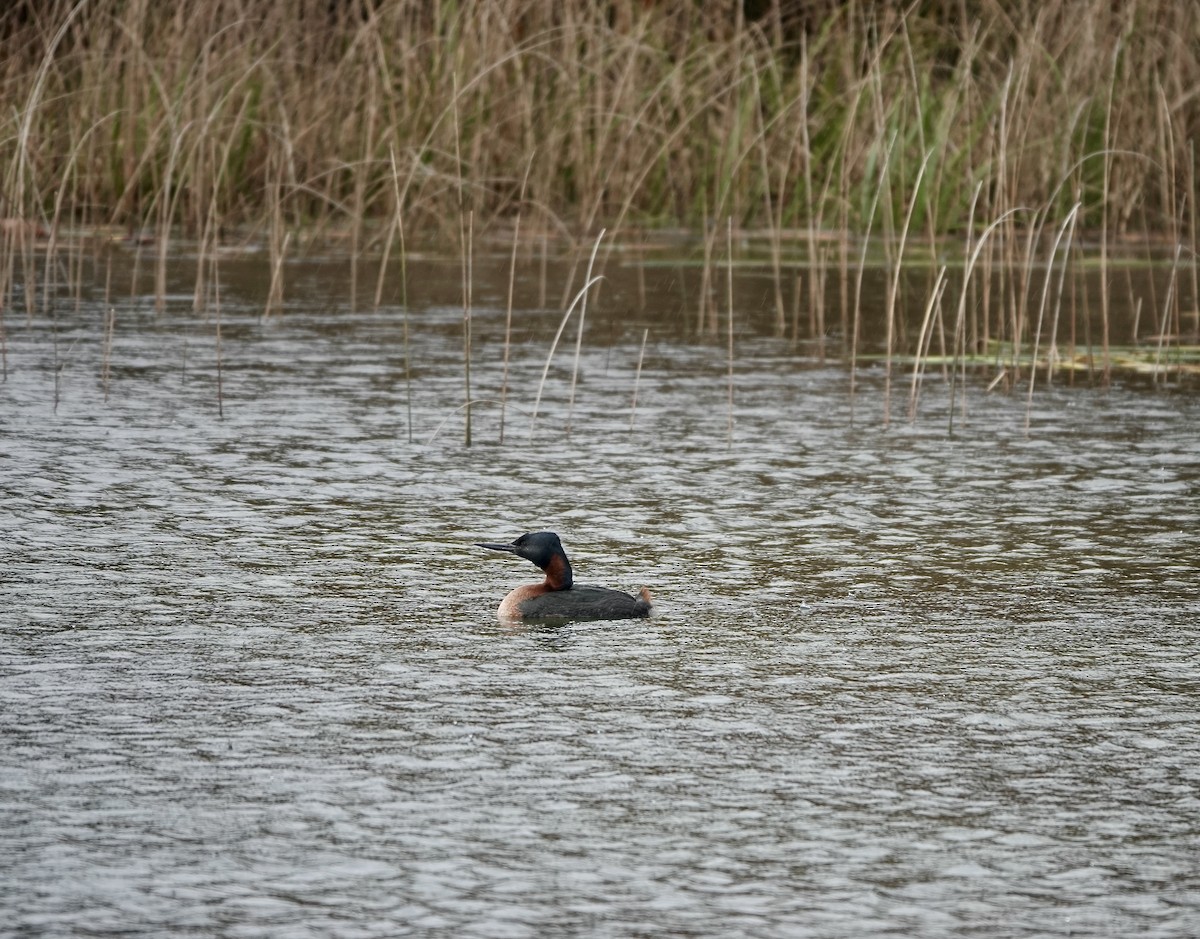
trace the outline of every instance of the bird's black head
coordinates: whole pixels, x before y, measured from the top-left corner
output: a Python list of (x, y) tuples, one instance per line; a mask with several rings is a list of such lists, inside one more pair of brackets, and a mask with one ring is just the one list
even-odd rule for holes
[(522, 534), (510, 544), (496, 543), (477, 543), (475, 545), (493, 550), (509, 552), (528, 560), (544, 571), (548, 569), (556, 557), (561, 557), (566, 562), (566, 556), (557, 533), (548, 531)]

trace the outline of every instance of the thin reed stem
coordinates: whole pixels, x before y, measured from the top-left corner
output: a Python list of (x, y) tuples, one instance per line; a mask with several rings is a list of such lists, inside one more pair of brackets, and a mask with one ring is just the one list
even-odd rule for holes
[(925, 367), (933, 334), (932, 324), (935, 309), (939, 309), (946, 286), (946, 266), (942, 265), (938, 271), (924, 314), (913, 363), (909, 404), (909, 423), (915, 423), (920, 387), (924, 375)]
[[(1146, 205), (1150, 230), (1178, 239), (1191, 207), (1179, 198), (1191, 177), (1200, 62), (1194, 54), (1194, 4), (1048, 1), (1022, 13), (997, 0), (983, 0), (964, 15), (962, 4), (662, 4), (556, 4), (490, 0), (485, 4), (375, 0), (351, 16), (346, 4), (304, 3), (296, 8), (245, 0), (227, 8), (195, 3), (165, 12), (157, 4), (119, 0), (44, 0), (35, 16), (8, 16), (10, 66), (2, 80), (12, 113), (0, 119), (5, 217), (37, 222), (48, 204), (39, 180), (73, 178), (66, 218), (103, 217), (133, 233), (152, 227), (157, 244), (156, 307), (163, 302), (162, 258), (178, 227), (199, 237), (220, 168), (210, 146), (216, 140), (226, 164), (217, 198), (223, 227), (267, 227), (266, 213), (285, 212), (290, 223), (349, 237), (352, 286), (372, 241), (372, 223), (390, 216), (385, 149), (396, 153), (410, 230), (452, 237), (459, 178), (470, 192), (479, 234), (512, 215), (515, 185), (536, 143), (538, 156), (525, 199), (565, 230), (623, 232), (627, 223), (714, 229), (722, 214), (767, 232), (776, 264), (787, 228), (801, 231), (811, 265), (827, 222), (843, 233), (864, 227), (884, 140), (900, 131), (888, 188), (906, 193), (924, 153), (934, 152), (928, 195), (912, 220), (935, 237), (959, 230), (973, 184), (986, 181), (988, 218), (1041, 198), (1073, 154), (1136, 149), (1158, 166), (1115, 159), (1080, 177), (1080, 226), (1097, 231), (1108, 252)], [(1019, 312), (1021, 271), (1010, 267), (1001, 286), (1007, 328)], [(853, 247), (841, 240), (840, 272), (846, 337)], [(1021, 253), (1012, 228), (997, 238), (1000, 257)], [(885, 192), (879, 231), (899, 227)], [(95, 115), (112, 124), (110, 132), (82, 140)], [(824, 303), (815, 276), (807, 284), (811, 308)]]
[(216, 379), (216, 384), (218, 411), (218, 418), (222, 420), (224, 416), (223, 401), (223, 352), (222, 329), (222, 308), (220, 290), (219, 261), (214, 257), (210, 267), (215, 323)]
[(909, 230), (920, 192), (921, 183), (933, 155), (933, 151), (927, 151), (914, 182), (904, 223), (901, 230), (899, 244), (894, 262), (886, 299), (885, 379), (883, 425), (886, 429), (890, 424), (891, 380), (892, 374), (892, 357), (894, 352), (896, 325), (896, 305), (899, 292), (904, 253)]
[(116, 316), (115, 309), (109, 305), (105, 319), (102, 364), (102, 385), (105, 404), (109, 399), (109, 388), (111, 372), (111, 359), (115, 329)]
[(954, 427), (954, 410), (957, 368), (961, 361), (965, 368), (965, 349), (961, 347), (965, 341), (964, 324), (971, 277), (980, 255), (991, 234), (1000, 228), (1012, 215), (1026, 210), (1016, 206), (994, 221), (985, 229), (977, 240), (964, 269), (962, 286), (956, 313), (952, 347), (954, 360), (951, 372), (950, 405), (948, 411), (948, 434), (952, 436)]
[(509, 389), (508, 385), (510, 362), (513, 307), (518, 248), (520, 241), (520, 233), (524, 198), (535, 154), (531, 153), (522, 182), (521, 192), (514, 224), (506, 303), (505, 328), (503, 344), (499, 428), (499, 443), (503, 445), (506, 422), (506, 406)]
[(531, 413), (529, 440), (533, 437), (538, 412), (549, 370), (555, 351), (571, 315), (576, 307), (591, 288), (602, 280), (601, 275), (588, 280), (574, 298), (564, 314), (551, 345), (543, 370), (536, 394), (534, 406)]
[(891, 155), (896, 138), (894, 134), (886, 150), (879, 171), (879, 184), (874, 191), (867, 220), (866, 231), (862, 238), (862, 245), (855, 287), (852, 334), (849, 355), (849, 363), (850, 423), (854, 424), (856, 398), (857, 360), (862, 318), (862, 287), (870, 241), (870, 236), (878, 204), (880, 191), (883, 187), (883, 181), (886, 177)]
[(634, 430), (635, 419), (638, 401), (638, 395), (645, 351), (648, 338), (649, 328), (644, 328), (643, 335), (636, 367), (634, 383), (630, 408), (630, 431)]
[(1077, 202), (1060, 228), (1052, 246), (1045, 276), (1037, 323), (1034, 334), (1025, 416), (1024, 431), (1028, 437), (1030, 426), (1033, 396), (1037, 371), (1037, 359), (1051, 281), (1054, 271), (1054, 261), (1060, 245), (1065, 237), (1067, 241), (1063, 256), (1058, 283), (1058, 297), (1051, 340), (1052, 352), (1048, 353), (1047, 378), (1048, 383), (1053, 353), (1053, 344), (1058, 322), (1057, 311), (1061, 304), (1061, 296), (1066, 270), (1069, 265), (1070, 235), (1073, 231), (1076, 216), (1081, 204)]
[(472, 444), (471, 377), (472, 343), (472, 295), (473, 273), (474, 212), (472, 209), (467, 216), (466, 242), (465, 247), (463, 277), (463, 312), (464, 412), (464, 445), (469, 448)]
[[(409, 310), (407, 284), (407, 258), (403, 209), (403, 198), (399, 185), (399, 175), (394, 147), (390, 151), (391, 180), (394, 200), (393, 230), (398, 238), (400, 247), (400, 264), (402, 325), (407, 435), (409, 444), (413, 443), (412, 392), (409, 335)], [(381, 264), (380, 275), (376, 293), (376, 308), (379, 306), (387, 254), (385, 250), (385, 259)]]
[[(566, 423), (566, 436), (570, 436), (575, 397), (581, 354), (581, 349), (585, 323), (587, 304), (587, 291), (582, 296), (578, 321), (574, 360), (572, 370), (569, 394), (568, 411)], [(590, 257), (586, 273), (585, 281), (590, 283), (600, 278), (593, 278), (593, 269), (598, 251), (606, 231), (602, 229), (597, 238)]]
[(733, 441), (734, 420), (734, 320), (733, 287), (734, 268), (732, 230), (732, 218), (727, 215), (726, 247), (727, 257), (726, 298), (727, 320), (727, 448), (731, 449)]
[(283, 271), (287, 250), (292, 236), (292, 232), (286, 232), (277, 248), (273, 249), (270, 260), (271, 276), (267, 301), (264, 308), (263, 319), (269, 319), (272, 314), (282, 315), (283, 309)]
[(1156, 350), (1155, 365), (1152, 375), (1153, 383), (1157, 385), (1166, 378), (1165, 368), (1161, 370), (1164, 350), (1166, 347), (1170, 321), (1170, 312), (1175, 296), (1178, 270), (1183, 248), (1181, 243), (1176, 249), (1171, 269), (1167, 292), (1164, 304)]

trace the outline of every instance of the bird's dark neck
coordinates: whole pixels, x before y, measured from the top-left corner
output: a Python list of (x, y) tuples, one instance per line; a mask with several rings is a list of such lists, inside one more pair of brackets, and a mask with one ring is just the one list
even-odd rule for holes
[(547, 590), (552, 591), (567, 590), (571, 588), (573, 583), (572, 569), (566, 556), (562, 554), (555, 554), (543, 569), (546, 575), (545, 584)]

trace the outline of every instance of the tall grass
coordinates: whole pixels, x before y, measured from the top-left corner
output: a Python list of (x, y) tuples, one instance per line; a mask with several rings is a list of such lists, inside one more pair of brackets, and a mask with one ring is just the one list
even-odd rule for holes
[[(637, 228), (685, 226), (703, 234), (697, 329), (717, 333), (719, 227), (766, 232), (777, 333), (785, 331), (785, 283), (793, 291), (793, 337), (803, 308), (822, 355), (827, 334), (838, 332), (854, 363), (863, 344), (862, 271), (881, 249), (888, 283), (884, 335), (890, 389), (892, 355), (904, 346), (902, 308), (926, 309), (916, 346), (927, 357), (936, 341), (956, 366), (991, 350), (1009, 388), (1027, 379), (1028, 349), (1054, 348), (1060, 321), (1037, 306), (1038, 270), (1057, 264), (1064, 279), (1055, 296), (1076, 296), (1080, 242), (1098, 244), (1102, 278), (1099, 305), (1100, 381), (1107, 377), (1111, 355), (1109, 262), (1115, 246), (1134, 238), (1176, 259), (1167, 302), (1138, 297), (1159, 343), (1178, 336), (1200, 290), (1196, 137), (1200, 130), (1200, 15), (1188, 0), (982, 0), (784, 4), (643, 3), (632, 0), (217, 0), (201, 4), (160, 4), (137, 0), (18, 0), (0, 12), (0, 159), (0, 366), (6, 351), (5, 323), (19, 283), (27, 317), (38, 309), (37, 257), (45, 256), (42, 301), (54, 292), (61, 230), (112, 225), (151, 245), (157, 303), (164, 303), (166, 260), (180, 237), (198, 243), (194, 305), (207, 309), (218, 245), (234, 237), (265, 243), (272, 267), (265, 315), (278, 315), (286, 295), (286, 261), (319, 240), (344, 244), (352, 262), (351, 304), (357, 304), (360, 259), (381, 256), (376, 306), (392, 246), (435, 242), (464, 254), (464, 434), (470, 434), (470, 254), (475, 241), (520, 224), (543, 245), (556, 232), (581, 259), (591, 233), (607, 227), (609, 250)], [(942, 316), (941, 297), (960, 270), (963, 290), (951, 325)], [(915, 262), (927, 267), (923, 297), (900, 272)], [(1061, 256), (1046, 248), (1069, 219), (1073, 238)], [(826, 309), (836, 278), (838, 317)]]
[[(13, 106), (1, 118), (5, 215), (45, 222), (53, 209), (52, 180), (75, 179), (66, 215), (157, 232), (162, 247), (171, 228), (199, 239), (216, 211), (221, 224), (271, 230), (281, 245), (280, 218), (292, 229), (344, 236), (352, 248), (370, 247), (372, 227), (393, 217), (390, 153), (397, 154), (409, 231), (453, 237), (462, 178), (481, 233), (513, 212), (526, 166), (532, 161), (527, 198), (550, 221), (573, 231), (655, 224), (696, 225), (731, 214), (738, 226), (813, 231), (829, 225), (858, 231), (866, 224), (884, 141), (897, 137), (883, 230), (897, 230), (927, 153), (930, 181), (912, 215), (912, 229), (934, 235), (961, 230), (972, 189), (983, 180), (992, 218), (1014, 205), (1042, 205), (1070, 165), (1090, 153), (1109, 153), (1080, 174), (1080, 226), (1125, 235), (1144, 207), (1149, 228), (1178, 237), (1190, 223), (1195, 130), (1200, 119), (1200, 20), (1192, 3), (1162, 0), (1013, 3), (824, 4), (820, 18), (788, 18), (779, 10), (753, 21), (728, 5), (532, 0), (298, 0), (285, 4), (254, 0), (168, 5), (126, 0), (26, 0), (0, 16), (0, 86)], [(1054, 210), (1064, 214), (1075, 200), (1067, 193)]]

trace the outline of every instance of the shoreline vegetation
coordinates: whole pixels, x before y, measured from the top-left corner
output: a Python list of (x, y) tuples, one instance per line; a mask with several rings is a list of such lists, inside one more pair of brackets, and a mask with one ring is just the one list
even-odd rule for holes
[[(884, 362), (941, 355), (957, 362), (1006, 348), (1013, 383), (1056, 346), (1063, 298), (1097, 268), (1102, 287), (1086, 298), (1089, 354), (1105, 382), (1122, 357), (1110, 354), (1111, 306), (1136, 307), (1156, 364), (1176, 362), (1172, 374), (1191, 374), (1200, 283), (1196, 144), (1200, 131), (1200, 18), (1191, 0), (927, 0), (915, 3), (754, 0), (714, 3), (643, 0), (217, 0), (202, 4), (160, 4), (142, 0), (19, 0), (0, 15), (0, 77), (8, 106), (0, 118), (0, 324), (18, 295), (31, 316), (39, 301), (83, 270), (81, 233), (121, 230), (144, 255), (162, 305), (167, 260), (181, 242), (198, 255), (195, 306), (207, 310), (220, 248), (233, 240), (262, 245), (272, 273), (266, 316), (283, 310), (285, 261), (334, 242), (351, 258), (351, 303), (375, 290), (357, 261), (401, 268), (414, 245), (436, 245), (462, 257), (468, 423), (470, 391), (470, 268), (476, 241), (523, 240), (554, 238), (580, 260), (563, 297), (572, 296), (589, 253), (632, 242), (645, 232), (691, 231), (704, 278), (696, 312), (697, 331), (733, 335), (721, 268), (735, 264), (733, 231), (751, 233), (774, 277), (779, 324), (803, 301), (812, 336), (839, 335), (852, 370), (860, 349), (862, 270), (869, 264), (886, 269)], [(1137, 301), (1117, 259), (1153, 266), (1167, 286)], [(914, 346), (899, 347), (897, 319), (906, 305), (926, 310)], [(914, 298), (901, 271), (928, 270), (928, 295)]]

